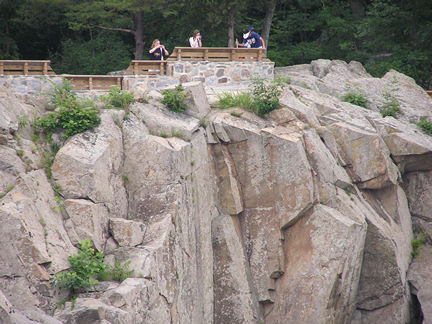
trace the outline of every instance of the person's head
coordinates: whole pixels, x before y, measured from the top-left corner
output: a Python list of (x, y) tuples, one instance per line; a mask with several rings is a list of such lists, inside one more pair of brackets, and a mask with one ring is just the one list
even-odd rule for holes
[(156, 38), (153, 42), (151, 47), (153, 48), (159, 46), (160, 45), (160, 41), (157, 39)]
[(249, 36), (250, 31), (246, 29), (245, 29), (242, 31), (243, 39), (247, 39)]
[(250, 26), (248, 30), (250, 31), (248, 32), (252, 32), (255, 31), (254, 27), (252, 26)]
[(193, 38), (197, 38), (197, 36), (201, 36), (199, 30), (198, 31), (197, 29), (193, 31)]

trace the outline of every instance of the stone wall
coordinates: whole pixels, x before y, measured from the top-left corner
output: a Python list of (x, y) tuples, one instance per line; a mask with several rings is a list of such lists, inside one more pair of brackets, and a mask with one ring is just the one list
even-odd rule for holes
[(10, 75), (6, 76), (0, 76), (0, 86), (4, 86), (8, 88), (13, 88), (14, 92), (24, 95), (37, 95), (41, 93), (45, 93), (49, 91), (53, 87), (53, 83), (61, 84), (61, 76), (46, 76), (38, 75), (34, 76), (14, 75)]
[(251, 81), (251, 76), (255, 73), (264, 78), (274, 78), (274, 62), (221, 62), (199, 61), (173, 61), (167, 63), (167, 71), (168, 75), (178, 78), (180, 82), (197, 81), (202, 81), (207, 89), (216, 87), (227, 88), (243, 88), (248, 86)]

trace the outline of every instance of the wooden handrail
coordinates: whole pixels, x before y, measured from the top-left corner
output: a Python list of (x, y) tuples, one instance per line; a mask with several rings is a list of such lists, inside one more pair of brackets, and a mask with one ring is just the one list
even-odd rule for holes
[(164, 75), (166, 70), (166, 61), (154, 60), (132, 60), (130, 64), (125, 73), (125, 74), (129, 75), (130, 74), (136, 75), (145, 74), (157, 74)]
[(0, 60), (0, 74), (3, 75), (55, 75), (55, 73), (52, 69), (50, 65), (51, 60)]
[(75, 90), (107, 90), (112, 88), (116, 86), (122, 88), (122, 84), (123, 76), (119, 75), (61, 75), (66, 79), (70, 80), (72, 85)]
[(184, 47), (175, 47), (171, 55), (167, 61), (266, 61), (270, 61), (266, 58), (265, 49), (253, 48), (236, 48), (214, 47), (202, 47), (198, 48)]
[(428, 90), (426, 91), (428, 95), (432, 97), (432, 90)]

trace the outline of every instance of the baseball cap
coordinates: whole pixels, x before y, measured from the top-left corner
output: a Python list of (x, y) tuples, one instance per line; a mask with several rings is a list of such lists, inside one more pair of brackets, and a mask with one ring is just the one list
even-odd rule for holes
[(256, 29), (252, 26), (250, 26), (249, 29), (249, 31), (253, 31)]

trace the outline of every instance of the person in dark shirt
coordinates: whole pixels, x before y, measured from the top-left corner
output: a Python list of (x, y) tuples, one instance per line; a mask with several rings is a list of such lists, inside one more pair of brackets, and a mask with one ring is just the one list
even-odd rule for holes
[(164, 45), (160, 44), (160, 41), (157, 39), (155, 39), (152, 44), (152, 46), (150, 50), (149, 49), (150, 57), (153, 60), (164, 60), (164, 58), (168, 57), (169, 54)]
[(264, 41), (262, 37), (257, 33), (255, 31), (254, 27), (251, 26), (247, 32), (243, 34), (243, 41), (244, 42), (240, 43), (236, 40), (236, 45), (240, 47), (253, 48), (261, 48), (265, 49)]

